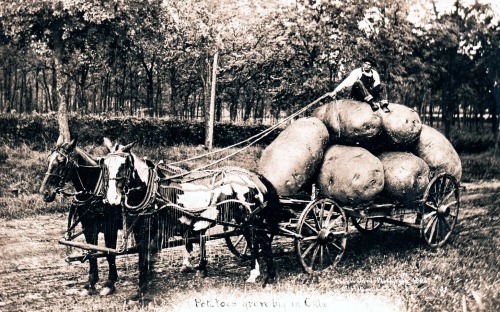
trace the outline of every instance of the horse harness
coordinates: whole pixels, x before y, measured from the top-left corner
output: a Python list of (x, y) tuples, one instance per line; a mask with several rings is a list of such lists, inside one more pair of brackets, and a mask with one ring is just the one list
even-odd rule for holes
[[(51, 176), (59, 179), (58, 187), (56, 189), (56, 193), (66, 196), (73, 196), (72, 202), (69, 210), (67, 230), (65, 235), (66, 239), (72, 239), (79, 235), (73, 235), (72, 233), (82, 218), (90, 212), (102, 214), (105, 212), (100, 204), (102, 199), (103, 183), (103, 173), (101, 169), (96, 184), (93, 190), (87, 190), (79, 173), (79, 168), (97, 168), (94, 166), (87, 166), (79, 165), (76, 160), (76, 154), (73, 150), (69, 153), (66, 152), (63, 147), (57, 147), (53, 149), (51, 154), (56, 153), (64, 157), (64, 163), (62, 164), (60, 172), (56, 173), (50, 171), (50, 166), (44, 176)], [(78, 192), (69, 192), (65, 191), (64, 186), (71, 178), (71, 174), (73, 171), (77, 176), (83, 190)], [(76, 213), (79, 207), (86, 207), (81, 214), (76, 217)]]

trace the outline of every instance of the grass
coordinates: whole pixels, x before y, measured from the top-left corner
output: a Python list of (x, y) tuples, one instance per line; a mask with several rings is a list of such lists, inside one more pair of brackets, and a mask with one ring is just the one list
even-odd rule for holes
[(465, 182), (469, 182), (483, 180), (500, 179), (500, 150), (490, 150), (477, 154), (465, 154), (461, 155), (462, 164), (463, 172), (463, 176), (462, 180)]
[[(71, 305), (74, 310), (101, 311), (125, 310), (134, 311), (213, 311), (222, 310), (221, 302), (240, 311), (376, 311), (500, 311), (499, 245), (498, 226), (500, 207), (500, 192), (497, 186), (481, 186), (480, 181), (500, 178), (497, 155), (490, 151), (476, 155), (462, 155), (464, 184), (480, 185), (463, 191), (459, 221), (454, 239), (443, 247), (435, 250), (428, 247), (415, 230), (386, 226), (372, 235), (362, 235), (353, 230), (343, 259), (335, 269), (313, 276), (303, 274), (293, 252), (276, 255), (279, 277), (277, 283), (267, 288), (242, 283), (248, 272), (247, 267), (231, 260), (228, 250), (222, 242), (209, 248), (210, 277), (205, 279), (179, 275), (177, 265), (181, 257), (169, 250), (162, 252), (170, 259), (158, 275), (156, 295), (147, 305), (124, 305), (126, 292), (122, 290), (111, 298), (94, 297), (83, 300), (75, 300)], [(24, 145), (17, 148), (1, 147), (0, 158), (2, 170), (0, 174), (0, 219), (8, 220), (66, 211), (68, 198), (51, 204), (44, 203), (36, 192), (44, 174), (48, 152), (34, 152)], [(139, 146), (133, 149), (140, 155), (144, 155), (153, 160), (163, 159), (167, 162), (182, 160), (207, 152), (202, 148), (178, 146), (147, 151)], [(218, 165), (235, 165), (254, 170), (262, 148), (253, 147)], [(132, 289), (136, 281), (138, 271), (133, 268), (126, 272), (118, 287)], [(205, 159), (179, 164), (185, 168), (190, 169), (209, 164), (223, 156), (216, 154)], [(50, 307), (54, 310), (66, 310), (69, 306), (65, 300)], [(90, 146), (84, 148), (95, 155), (104, 153), (100, 146)], [(86, 271), (82, 269), (76, 273), (83, 279)], [(137, 261), (129, 260), (129, 265), (135, 266)], [(274, 245), (286, 245), (279, 241)], [(222, 155), (236, 151), (232, 149)], [(219, 308), (211, 306), (219, 304)]]
[(54, 202), (49, 204), (44, 202), (38, 192), (46, 167), (45, 161), (49, 152), (41, 152), (33, 151), (26, 145), (22, 145), (17, 148), (11, 148), (5, 145), (0, 148), (0, 155), (3, 155), (0, 165), (1, 169), (0, 174), (0, 218), (6, 219), (19, 218), (36, 215), (66, 211), (66, 207), (69, 206), (70, 199), (60, 198)]

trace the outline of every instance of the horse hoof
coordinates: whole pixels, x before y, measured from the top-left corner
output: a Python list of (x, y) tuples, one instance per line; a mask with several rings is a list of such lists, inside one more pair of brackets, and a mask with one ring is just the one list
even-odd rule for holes
[(265, 280), (262, 286), (264, 288), (265, 288), (272, 285), (272, 284), (276, 283), (277, 278), (275, 277), (277, 276), (271, 277), (268, 276)]
[(207, 273), (205, 270), (199, 270), (197, 271), (196, 272), (196, 276), (199, 277), (203, 278), (207, 277), (208, 274)]
[(257, 269), (252, 269), (250, 273), (250, 275), (246, 281), (248, 283), (256, 283), (257, 278), (260, 276), (260, 271)]
[(83, 289), (80, 293), (79, 295), (83, 297), (90, 296), (97, 294), (97, 290), (95, 289)]
[(192, 266), (189, 266), (183, 265), (180, 270), (181, 273), (192, 273), (194, 270)]
[(108, 296), (114, 294), (116, 290), (115, 287), (103, 287), (100, 292), (100, 296)]
[(129, 298), (127, 301), (128, 304), (139, 304), (144, 307), (145, 306), (146, 306), (153, 301), (153, 299), (151, 295), (147, 293), (142, 292), (138, 292), (137, 294)]
[(133, 303), (138, 303), (142, 300), (143, 296), (144, 295), (140, 293), (136, 293), (136, 294), (128, 299), (128, 303), (135, 304)]

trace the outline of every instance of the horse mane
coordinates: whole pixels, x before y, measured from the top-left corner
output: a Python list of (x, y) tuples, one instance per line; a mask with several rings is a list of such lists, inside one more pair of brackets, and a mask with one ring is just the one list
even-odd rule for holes
[(90, 166), (98, 166), (97, 161), (89, 154), (80, 148), (79, 147), (75, 147), (75, 152), (78, 157), (78, 163), (79, 165)]
[(142, 159), (134, 153), (130, 152), (133, 158), (134, 164), (134, 169), (137, 173), (141, 181), (147, 183), (149, 175), (149, 172), (150, 166), (147, 161), (146, 161)]

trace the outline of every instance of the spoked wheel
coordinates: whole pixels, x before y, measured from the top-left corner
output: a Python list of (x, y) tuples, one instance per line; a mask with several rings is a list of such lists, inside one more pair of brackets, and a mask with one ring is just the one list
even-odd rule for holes
[(250, 208), (240, 204), (237, 200), (232, 201), (224, 201), (218, 204), (218, 208), (220, 211), (221, 220), (225, 221), (231, 224), (235, 224), (235, 226), (227, 225), (227, 224), (223, 226), (224, 238), (227, 246), (231, 253), (237, 257), (238, 259), (243, 261), (251, 259), (250, 247), (245, 238), (241, 227), (237, 226), (242, 224), (248, 217), (251, 213)]
[(306, 272), (311, 273), (323, 270), (338, 263), (343, 255), (346, 247), (348, 224), (344, 211), (333, 200), (327, 199), (319, 199), (312, 202), (305, 208), (300, 217), (297, 226), (297, 233), (303, 237), (295, 239), (295, 248), (301, 265)]
[(368, 234), (380, 229), (383, 225), (383, 221), (380, 220), (375, 218), (360, 218), (352, 217), (352, 222), (355, 228), (360, 232), (364, 234)]
[(424, 195), (424, 204), (422, 213), (421, 228), (421, 235), (431, 247), (439, 247), (448, 241), (456, 224), (458, 216), (460, 203), (459, 196), (459, 185), (455, 178), (448, 174), (444, 173), (435, 177), (430, 183)]
[(240, 231), (232, 227), (224, 225), (223, 229), (226, 234), (224, 237), (227, 246), (230, 251), (234, 255), (240, 260), (245, 261), (251, 258), (250, 249), (248, 244), (244, 236), (238, 232)]

